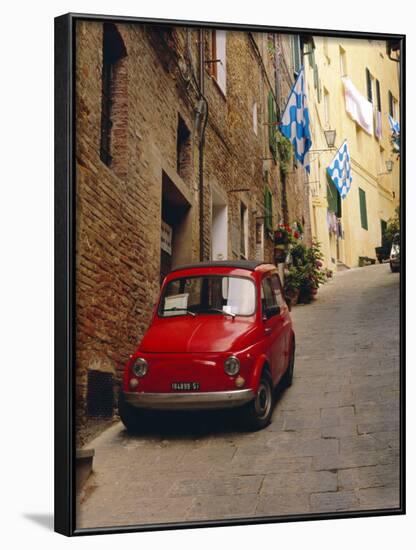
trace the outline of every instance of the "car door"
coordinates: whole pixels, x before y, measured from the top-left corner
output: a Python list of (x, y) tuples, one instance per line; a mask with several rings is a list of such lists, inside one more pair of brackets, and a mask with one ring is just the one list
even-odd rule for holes
[(281, 336), (282, 340), (282, 362), (280, 374), (281, 376), (287, 368), (289, 357), (291, 338), (291, 320), (289, 314), (289, 310), (285, 298), (284, 298), (282, 286), (278, 274), (275, 273), (270, 276), (273, 291), (275, 295), (277, 303), (279, 307), (279, 315), (282, 332)]
[(262, 301), (262, 316), (266, 346), (266, 353), (270, 361), (272, 374), (273, 383), (276, 384), (285, 368), (284, 363), (284, 333), (283, 328), (284, 322), (283, 317), (280, 313), (280, 308), (277, 302), (277, 298), (273, 289), (271, 277), (267, 275), (263, 278), (261, 291)]

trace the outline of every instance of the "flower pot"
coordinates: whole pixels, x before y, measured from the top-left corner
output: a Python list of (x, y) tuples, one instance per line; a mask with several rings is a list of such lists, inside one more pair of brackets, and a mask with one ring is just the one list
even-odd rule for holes
[(298, 289), (293, 289), (289, 290), (286, 292), (286, 296), (287, 298), (290, 302), (291, 307), (292, 307), (298, 303), (300, 293), (300, 289), (296, 288)]
[(276, 263), (281, 263), (285, 262), (287, 252), (285, 247), (281, 245), (277, 245), (276, 247), (275, 245), (275, 252), (274, 250), (275, 255), (275, 259)]

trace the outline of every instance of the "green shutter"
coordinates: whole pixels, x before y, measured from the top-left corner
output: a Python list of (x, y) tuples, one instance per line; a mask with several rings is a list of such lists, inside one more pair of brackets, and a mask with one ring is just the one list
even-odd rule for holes
[(367, 208), (366, 205), (366, 196), (365, 191), (360, 188), (359, 189), (359, 197), (360, 207), (361, 223), (361, 227), (366, 230), (368, 230)]
[(314, 49), (312, 49), (309, 53), (308, 51), (308, 56), (309, 66), (312, 68), (314, 68), (315, 64), (315, 58)]
[(264, 192), (264, 202), (265, 218), (264, 216), (265, 222), (265, 227), (266, 229), (271, 231), (273, 230), (272, 205), (272, 195), (270, 191), (267, 187), (265, 187)]
[(274, 158), (276, 158), (277, 152), (277, 144), (276, 139), (277, 123), (276, 108), (274, 98), (272, 93), (270, 90), (268, 97), (268, 117), (269, 139), (269, 147), (272, 154)]
[(301, 54), (300, 43), (300, 39), (299, 35), (294, 35), (292, 40), (293, 48), (293, 57), (294, 71), (296, 75), (300, 72), (301, 64)]
[(314, 88), (316, 89), (318, 102), (320, 103), (321, 101), (321, 83), (319, 77), (319, 72), (317, 64), (314, 64), (313, 69)]
[(341, 198), (339, 193), (335, 185), (332, 180), (327, 173), (327, 193), (328, 211), (335, 213), (338, 218), (342, 217), (341, 216)]

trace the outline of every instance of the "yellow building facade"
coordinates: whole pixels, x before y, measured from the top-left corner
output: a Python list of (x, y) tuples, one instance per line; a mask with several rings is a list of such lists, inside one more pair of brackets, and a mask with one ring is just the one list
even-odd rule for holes
[[(400, 170), (398, 155), (393, 152), (391, 142), (391, 132), (388, 115), (399, 122), (399, 64), (388, 57), (384, 41), (316, 37), (314, 50), (305, 54), (305, 68), (312, 137), (312, 147), (310, 155), (311, 167), (309, 181), (312, 235), (321, 243), (327, 267), (334, 270), (343, 264), (350, 267), (358, 266), (360, 257), (375, 258), (375, 247), (381, 245), (383, 229), (399, 204)], [(351, 188), (345, 199), (341, 199), (336, 189), (328, 180), (327, 170), (343, 140), (347, 140), (351, 160), (352, 178)], [(336, 130), (335, 148), (329, 151), (324, 131)], [(345, 95), (347, 88), (347, 94), (352, 92), (352, 102), (347, 105)]]

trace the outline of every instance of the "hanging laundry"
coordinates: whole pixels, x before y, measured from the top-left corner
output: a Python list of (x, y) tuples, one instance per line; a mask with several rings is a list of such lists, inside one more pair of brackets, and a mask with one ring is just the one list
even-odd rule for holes
[(342, 80), (344, 86), (345, 100), (345, 106), (346, 110), (353, 120), (363, 128), (368, 134), (373, 135), (373, 104), (366, 99), (357, 89), (348, 77), (344, 77)]

